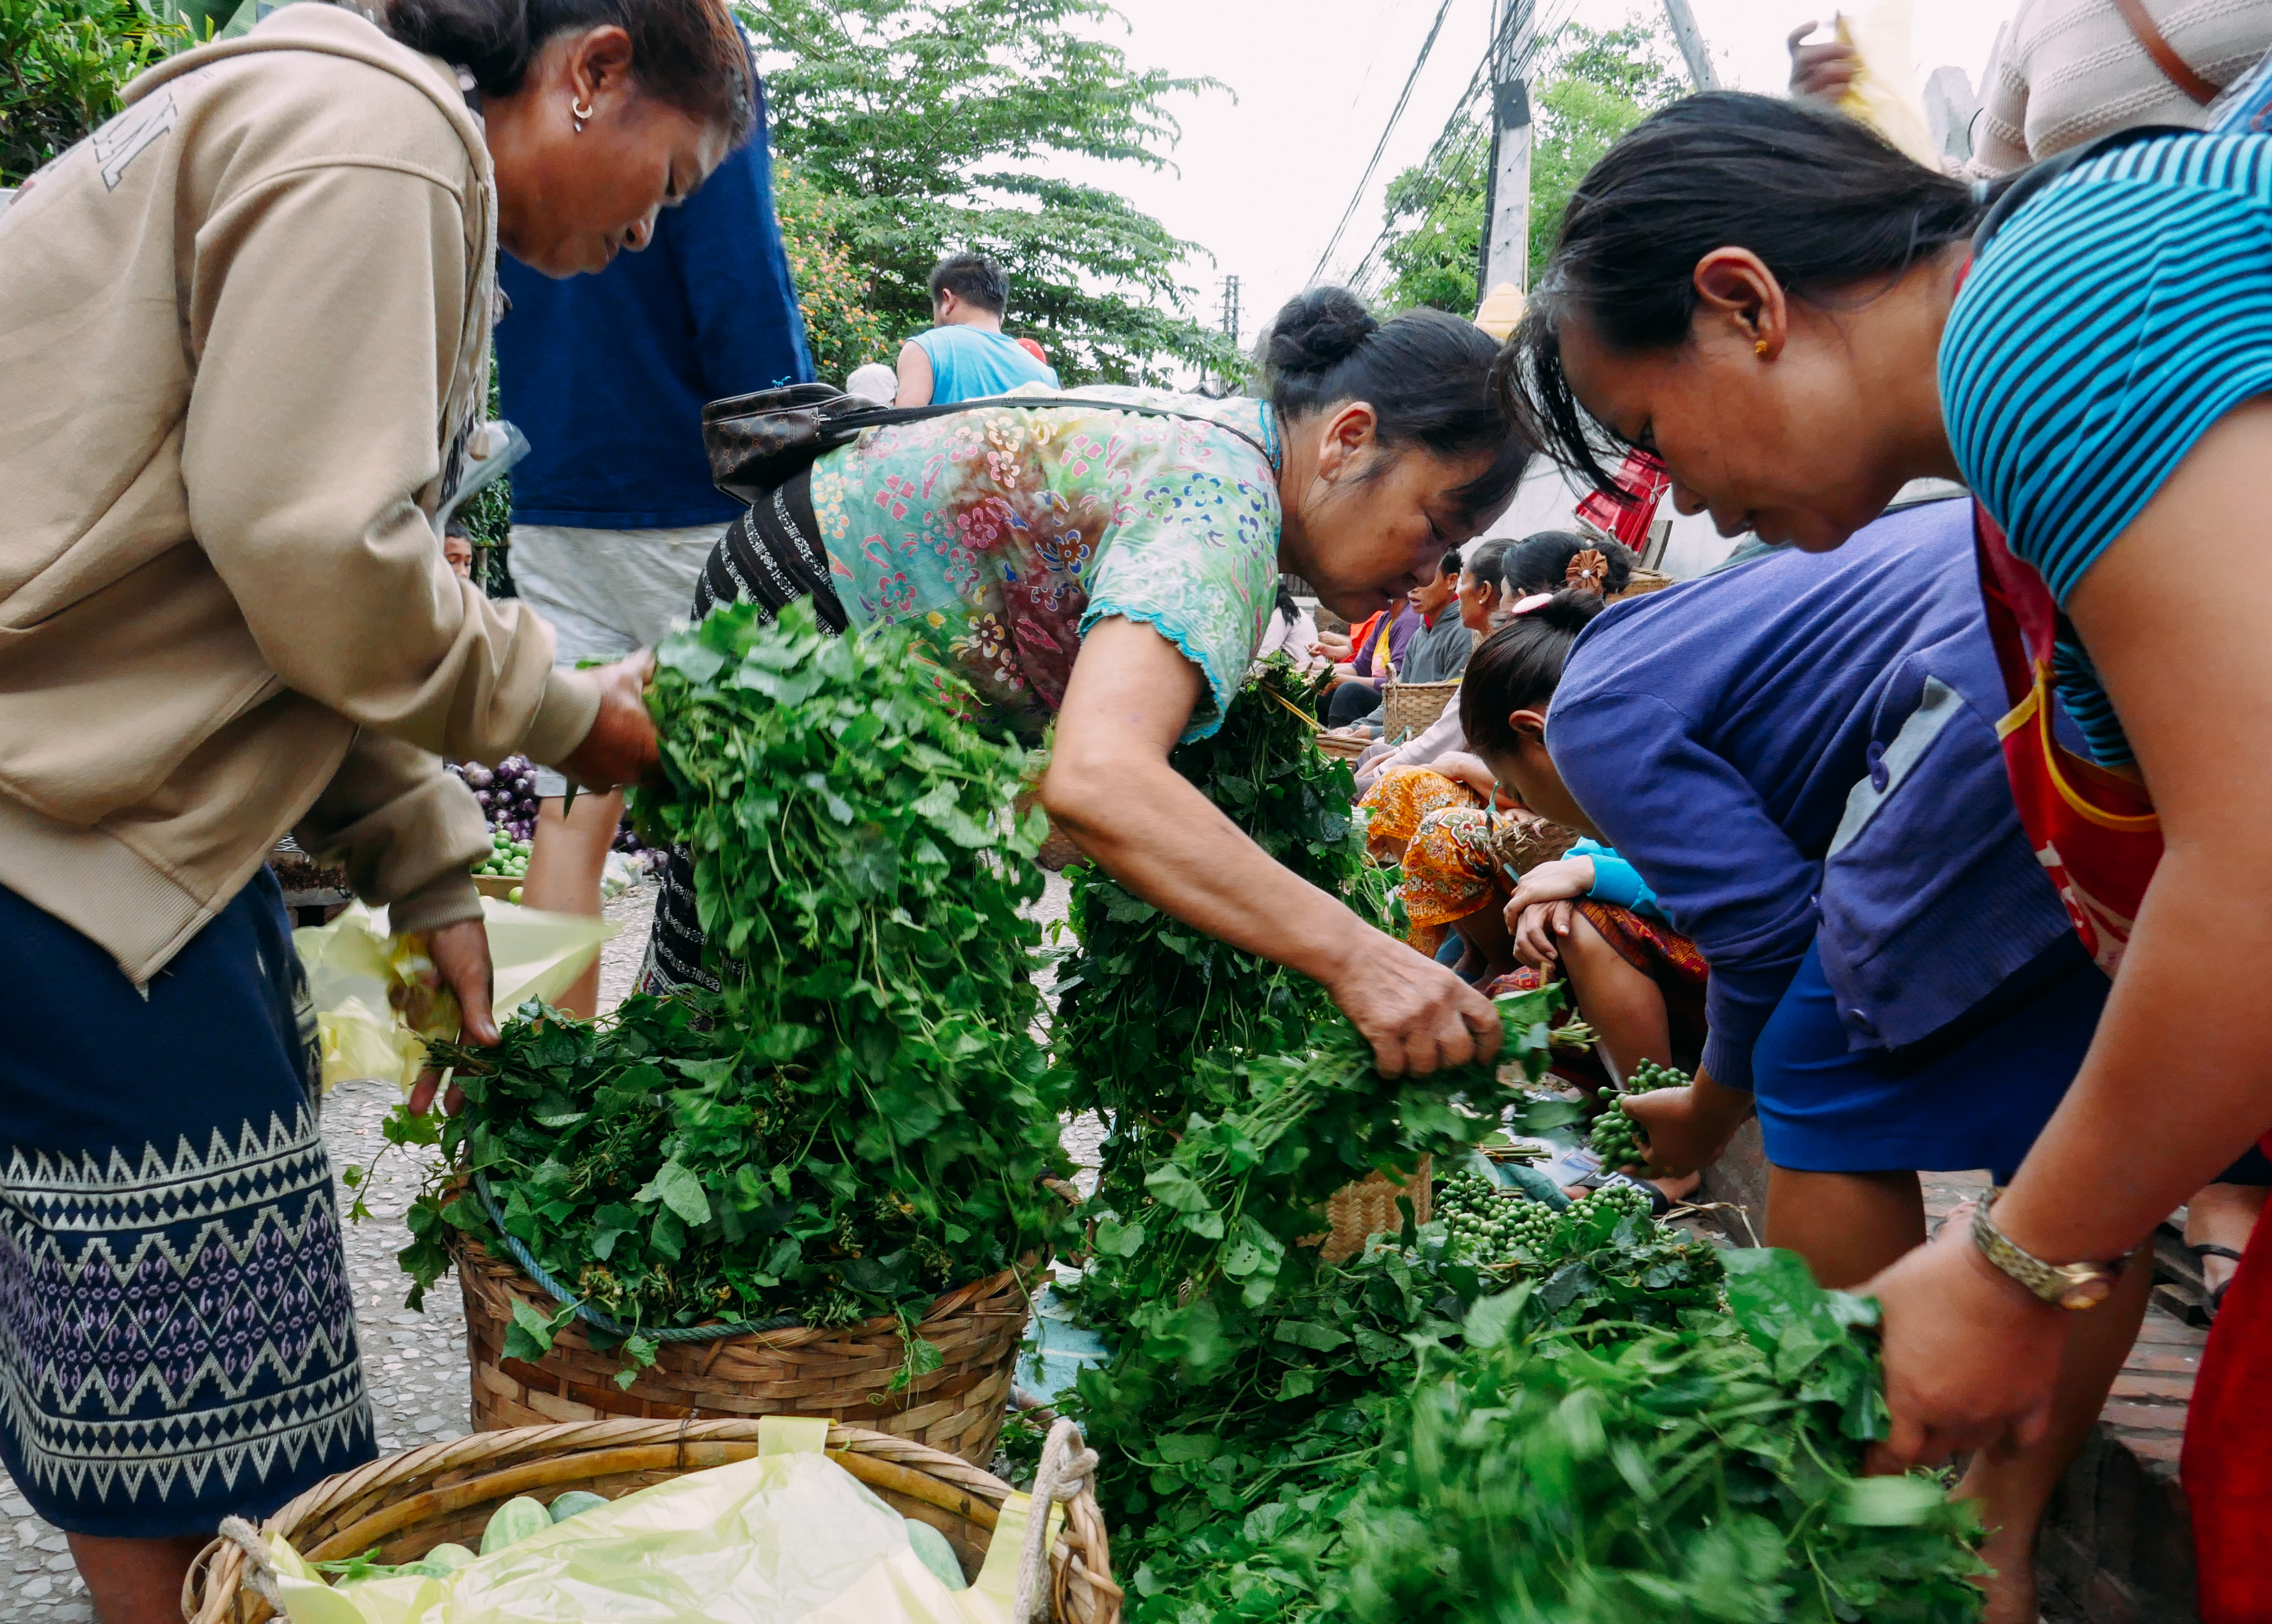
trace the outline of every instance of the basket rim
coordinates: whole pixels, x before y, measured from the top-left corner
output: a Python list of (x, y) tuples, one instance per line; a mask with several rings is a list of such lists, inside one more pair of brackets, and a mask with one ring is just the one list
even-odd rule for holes
[[(449, 1475), (450, 1484), (375, 1505), (303, 1553), (310, 1562), (359, 1550), (455, 1504), (476, 1503), (557, 1480), (564, 1462), (590, 1465), (587, 1477), (642, 1468), (687, 1471), (747, 1457), (758, 1450), (761, 1420), (751, 1419), (676, 1421), (612, 1419), (475, 1433), (387, 1456), (319, 1481), (259, 1523), (260, 1531), (292, 1538), (309, 1523), (355, 1507), (392, 1488)], [(825, 1451), (864, 1481), (875, 1480), (990, 1529), (1013, 1488), (1004, 1480), (945, 1451), (876, 1430), (830, 1423)], [(199, 1553), (184, 1578), (181, 1608), (187, 1624), (224, 1624), (243, 1584), (243, 1553), (232, 1544), (217, 1538)], [(653, 1458), (658, 1451), (676, 1460), (669, 1466)], [(1112, 1585), (1108, 1571), (1091, 1576)], [(719, 1457), (697, 1461), (689, 1452)]]

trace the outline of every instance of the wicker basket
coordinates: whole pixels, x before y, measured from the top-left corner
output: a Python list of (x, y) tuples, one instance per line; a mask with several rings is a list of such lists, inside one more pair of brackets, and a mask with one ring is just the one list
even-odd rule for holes
[(1334, 733), (1321, 733), (1314, 736), (1314, 743), (1321, 752), (1330, 757), (1352, 760), (1360, 756), (1373, 741), (1369, 736)]
[(517, 1300), (549, 1317), (558, 1305), (515, 1266), (461, 1233), (452, 1239), (466, 1309), (474, 1427), (482, 1431), (629, 1417), (653, 1419), (799, 1415), (870, 1427), (981, 1465), (990, 1461), (1011, 1390), (1015, 1360), (1039, 1278), (1011, 1270), (938, 1298), (916, 1332), (941, 1350), (943, 1363), (896, 1395), (885, 1390), (907, 1358), (898, 1321), (888, 1316), (833, 1330), (799, 1328), (662, 1345), (655, 1363), (624, 1390), (616, 1385), (620, 1357), (594, 1351), (580, 1322), (571, 1322), (537, 1365), (504, 1356), (504, 1334)]
[(1361, 1252), (1371, 1235), (1401, 1231), (1404, 1220), (1396, 1204), (1400, 1196), (1411, 1201), (1416, 1223), (1425, 1224), (1431, 1218), (1431, 1158), (1423, 1156), (1409, 1180), (1396, 1181), (1379, 1172), (1337, 1189), (1327, 1203), (1328, 1230), (1306, 1240), (1322, 1240), (1320, 1257), (1327, 1263), (1340, 1263)]
[(1385, 730), (1382, 737), (1392, 742), (1420, 734), (1438, 720), (1461, 685), (1457, 678), (1429, 682), (1388, 682), (1384, 689)]
[(1619, 601), (1647, 593), (1659, 591), (1676, 584), (1674, 577), (1636, 565), (1630, 570), (1626, 586), (1611, 598), (1612, 601)]
[[(415, 1561), (444, 1541), (475, 1546), (491, 1512), (511, 1497), (533, 1494), (544, 1501), (573, 1488), (615, 1498), (689, 1471), (743, 1461), (759, 1453), (756, 1419), (677, 1422), (619, 1420), (478, 1434), (391, 1456), (318, 1483), (265, 1521), (263, 1531), (283, 1533), (310, 1561), (345, 1559), (376, 1546), (389, 1564)], [(828, 1431), (829, 1455), (901, 1514), (929, 1523), (946, 1536), (968, 1575), (975, 1576), (1011, 1486), (990, 1474), (938, 1451), (877, 1432), (837, 1426)], [(1093, 1494), (1085, 1488), (1067, 1503), (1065, 1527), (1050, 1556), (1052, 1624), (1118, 1624), (1122, 1592), (1110, 1576), (1109, 1541)], [(235, 1545), (218, 1539), (200, 1553), (183, 1583), (183, 1614), (191, 1624), (263, 1624), (275, 1614), (245, 1584), (244, 1555)]]

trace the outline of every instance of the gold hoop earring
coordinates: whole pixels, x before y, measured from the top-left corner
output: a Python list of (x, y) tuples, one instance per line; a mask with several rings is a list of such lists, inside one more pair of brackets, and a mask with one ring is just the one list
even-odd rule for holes
[(572, 115), (576, 133), (581, 133), (585, 126), (585, 121), (593, 116), (594, 109), (582, 103), (580, 100), (572, 98)]

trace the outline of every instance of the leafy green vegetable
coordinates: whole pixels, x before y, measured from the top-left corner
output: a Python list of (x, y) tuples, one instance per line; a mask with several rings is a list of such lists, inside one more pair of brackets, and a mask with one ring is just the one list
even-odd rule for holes
[[(901, 630), (833, 639), (797, 604), (768, 627), (749, 606), (729, 607), (662, 645), (653, 689), (669, 787), (640, 801), (646, 828), (690, 849), (718, 992), (629, 999), (609, 1019), (584, 1024), (527, 1005), (496, 1048), (437, 1047), (467, 1103), (454, 1117), (391, 1128), (389, 1136), (438, 1138), (447, 1164), (409, 1215), (414, 1301), (448, 1263), (443, 1240), (452, 1225), (497, 1240), (483, 1201), (452, 1182), (462, 1173), (485, 1180), (504, 1230), (578, 1298), (625, 1327), (624, 1382), (655, 1357), (655, 1330), (795, 1318), (824, 1326), (896, 1314), (907, 1328), (938, 1292), (1001, 1270), (1070, 1234), (1064, 1206), (1041, 1182), (1071, 1170), (1058, 1141), (1061, 1095), (1032, 1028), (1040, 1006), (1028, 972), (1040, 932), (1018, 912), (1043, 884), (1031, 861), (1046, 820), (1007, 818), (1027, 757), (958, 718), (968, 695)], [(537, 1357), (564, 1322), (530, 1309), (508, 1333)], [(908, 1333), (904, 1377), (938, 1367), (938, 1350)]]
[(1727, 1254), (1732, 1320), (1705, 1313), (1604, 1340), (1598, 1328), (1543, 1325), (1545, 1292), (1528, 1283), (1470, 1311), (1461, 1350), (1430, 1349), (1411, 1405), (1342, 1524), (1355, 1553), (1345, 1610), (1359, 1624), (1428, 1617), (1452, 1620), (1553, 1620), (1558, 1624), (1612, 1624), (1643, 1616), (1673, 1624), (1779, 1624), (1785, 1620), (1954, 1624), (1980, 1615), (1974, 1515), (1922, 1479), (1887, 1486), (1857, 1479), (1862, 1448), (1884, 1425), (1876, 1355), (1853, 1330), (1875, 1322), (1875, 1304), (1820, 1290), (1795, 1255), (1753, 1250)]

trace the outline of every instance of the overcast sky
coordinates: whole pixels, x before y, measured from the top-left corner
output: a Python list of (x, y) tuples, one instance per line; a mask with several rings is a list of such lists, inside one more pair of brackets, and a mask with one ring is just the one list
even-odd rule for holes
[[(1306, 284), (1371, 156), (1440, 0), (1114, 0), (1132, 28), (1124, 44), (1134, 63), (1223, 80), (1229, 90), (1181, 100), (1175, 109), (1185, 128), (1173, 171), (1154, 174), (1125, 165), (1099, 175), (1180, 235), (1204, 244), (1216, 258), (1189, 271), (1211, 311), (1226, 272), (1242, 278), (1247, 339), (1280, 302)], [(1392, 175), (1424, 156), (1482, 56), (1488, 33), (1491, 0), (1454, 0), (1441, 36), (1328, 272), (1346, 273), (1379, 231), (1381, 188)], [(1787, 79), (1786, 34), (1810, 15), (1801, 0), (1691, 0), (1723, 86), (1778, 93)], [(1914, 0), (1913, 54), (1918, 75), (1953, 63), (1977, 84), (1999, 26), (2017, 0)], [(1594, 26), (1613, 26), (1640, 9), (1631, 0), (1538, 0), (1543, 18), (1565, 13)]]

